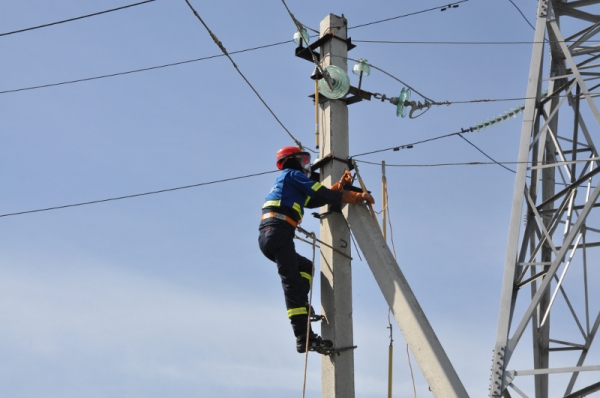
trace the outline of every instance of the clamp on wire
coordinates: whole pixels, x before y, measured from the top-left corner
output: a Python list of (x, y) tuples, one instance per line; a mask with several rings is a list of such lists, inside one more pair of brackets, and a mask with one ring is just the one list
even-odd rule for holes
[[(403, 106), (412, 108), (409, 112), (409, 118), (413, 119), (418, 117), (422, 115), (431, 108), (432, 105), (439, 105), (426, 99), (424, 103), (417, 101), (404, 101)], [(388, 97), (384, 94), (378, 93), (373, 93), (374, 98), (381, 100), (381, 102), (387, 101), (394, 105), (398, 105), (400, 100), (399, 97)], [(414, 117), (414, 111), (423, 111), (419, 114)]]

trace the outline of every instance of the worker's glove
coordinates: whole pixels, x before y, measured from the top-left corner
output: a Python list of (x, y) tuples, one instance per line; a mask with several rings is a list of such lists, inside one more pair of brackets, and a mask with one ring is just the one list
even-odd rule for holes
[(348, 184), (351, 184), (352, 180), (352, 176), (350, 172), (351, 171), (345, 171), (340, 180), (331, 186), (333, 187), (329, 188), (332, 190), (338, 191), (342, 191), (343, 187)]
[(373, 197), (368, 193), (361, 193), (350, 191), (342, 191), (343, 194), (342, 199), (342, 203), (346, 203), (357, 204), (362, 203), (366, 201), (369, 204), (374, 204), (375, 202)]

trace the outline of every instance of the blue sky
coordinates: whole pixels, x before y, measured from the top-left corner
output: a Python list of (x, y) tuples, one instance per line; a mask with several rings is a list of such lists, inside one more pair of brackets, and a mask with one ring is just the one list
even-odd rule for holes
[[(272, 397), (301, 394), (303, 356), (296, 354), (275, 266), (262, 256), (256, 242), (260, 208), (276, 174), (269, 174), (245, 179), (112, 202), (0, 218), (0, 395), (14, 397), (162, 397), (167, 396)], [(0, 185), (0, 214), (4, 214), (165, 189), (274, 170), (276, 149), (294, 143), (223, 56), (207, 60), (72, 84), (0, 94)], [(483, 162), (490, 160), (456, 135), (397, 152), (389, 151), (356, 158), (367, 162), (386, 162), (394, 243), (400, 265), (471, 396), (487, 395), (490, 360), (494, 343), (514, 178), (514, 174), (496, 165), (428, 167), (391, 167), (395, 165)], [(385, 44), (358, 42), (369, 40), (440, 42), (531, 42), (534, 32), (510, 1), (471, 0), (445, 11), (436, 10), (348, 31), (357, 46), (348, 56), (365, 59), (438, 102), (525, 97), (532, 45)], [(124, 10), (26, 32), (0, 36), (0, 92), (151, 67), (221, 54), (218, 48), (183, 0), (159, 0)], [(437, 106), (418, 119), (398, 118), (392, 105), (375, 100), (350, 106), (350, 154), (397, 146), (455, 132), (519, 106), (522, 100)], [(312, 148), (314, 128), (312, 65), (294, 56), (293, 42), (233, 55), (236, 64), (289, 130), (303, 143)], [(358, 397), (377, 397), (387, 393), (388, 309), (366, 264), (353, 255), (356, 389)], [(195, 1), (191, 3), (229, 52), (290, 40), (296, 29), (281, 2)], [(350, 27), (444, 5), (441, 1), (306, 1), (288, 0), (289, 7), (301, 22), (315, 29), (328, 13), (345, 14)], [(6, 1), (0, 14), (0, 34), (127, 5), (126, 1), (28, 1)], [(516, 160), (522, 118), (518, 117), (493, 128), (464, 136), (494, 159), (507, 162)], [(394, 390), (397, 397), (413, 396), (405, 342), (395, 327)], [(396, 97), (404, 85), (375, 69), (362, 85), (363, 89)], [(380, 209), (380, 166), (363, 163), (360, 170)], [(320, 356), (310, 356), (307, 396), (320, 397)], [(514, 0), (533, 24), (536, 1)], [(418, 395), (428, 395), (427, 386), (413, 359)], [(318, 221), (308, 216), (303, 228), (318, 231)], [(310, 247), (299, 242), (298, 251), (310, 257)], [(314, 300), (319, 300), (318, 280)]]

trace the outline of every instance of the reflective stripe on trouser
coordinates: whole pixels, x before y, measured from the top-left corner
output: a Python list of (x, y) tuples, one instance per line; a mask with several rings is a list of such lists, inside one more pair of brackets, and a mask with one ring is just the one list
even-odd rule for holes
[(306, 333), (308, 294), (312, 278), (312, 262), (296, 253), (293, 240), (294, 229), (286, 223), (279, 225), (271, 224), (261, 227), (258, 241), (260, 249), (267, 258), (276, 263), (283, 288), (286, 306), (292, 327), (296, 336)]
[(287, 313), (289, 318), (291, 318), (292, 316), (303, 315), (307, 315), (308, 313), (307, 308), (308, 307), (304, 306), (303, 307), (288, 309)]

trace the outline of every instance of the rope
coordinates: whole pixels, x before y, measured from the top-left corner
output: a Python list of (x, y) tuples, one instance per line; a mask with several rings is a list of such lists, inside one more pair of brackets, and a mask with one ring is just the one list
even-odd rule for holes
[[(391, 397), (392, 385), (391, 386), (392, 368), (392, 357), (393, 349), (392, 342), (393, 344), (392, 333), (392, 326), (390, 318), (391, 308), (388, 311), (388, 321), (390, 332), (389, 360), (389, 384), (388, 391), (389, 397)], [(389, 201), (387, 185), (387, 179), (384, 189), (384, 191), (386, 206), (386, 211), (388, 218), (388, 222), (390, 229), (390, 238), (392, 245), (393, 250), (394, 258), (397, 259), (393, 235), (393, 231), (390, 214), (389, 207)], [(417, 396), (416, 388), (412, 366), (409, 353), (409, 347), (406, 343), (407, 357), (411, 375), (412, 385), (413, 385), (414, 397), (416, 398)]]
[(412, 381), (414, 394), (414, 397), (417, 398), (416, 386), (415, 385), (413, 370), (410, 358), (409, 349), (409, 347), (407, 343), (406, 348), (408, 361), (411, 374)]
[(390, 317), (391, 309), (388, 309), (388, 327), (390, 330), (390, 337), (389, 335), (390, 341), (389, 347), (388, 376), (388, 398), (392, 398), (392, 390), (393, 358), (393, 332), (392, 325)]
[[(304, 368), (303, 383), (302, 398), (305, 398), (307, 370), (309, 348), (309, 342), (310, 332), (309, 334), (310, 326), (310, 312), (307, 320), (305, 354)], [(317, 238), (315, 233), (311, 231), (310, 235), (312, 236), (313, 240), (312, 244), (313, 248), (312, 253), (312, 269), (311, 273), (314, 278), (314, 268), (316, 245)], [(313, 289), (311, 284), (309, 292), (309, 312), (312, 311), (312, 295)]]
[(392, 244), (393, 254), (394, 252), (394, 258), (397, 259), (397, 255), (396, 253), (393, 234), (393, 230), (391, 221), (391, 217), (389, 209), (389, 199), (387, 187), (387, 180), (386, 182), (386, 188), (385, 192), (386, 200), (386, 212), (387, 214), (388, 224), (390, 228), (390, 240)]
[[(360, 176), (357, 165), (355, 160), (353, 160), (353, 163), (356, 175), (359, 183), (364, 193), (367, 193), (368, 191), (361, 177)], [(381, 233), (381, 226), (380, 226), (372, 206), (370, 203), (366, 203), (374, 220), (380, 231)]]
[(263, 104), (269, 111), (276, 120), (287, 133), (294, 141), (299, 148), (304, 148), (300, 141), (295, 138), (276, 115), (272, 109), (268, 105), (249, 81), (241, 71), (231, 57), (225, 48), (222, 43), (210, 29), (202, 19), (190, 3), (189, 0), (185, 0), (187, 4), (194, 14), (202, 24), (210, 35), (215, 43), (221, 50), (225, 56), (229, 59), (236, 70), (256, 95)]

